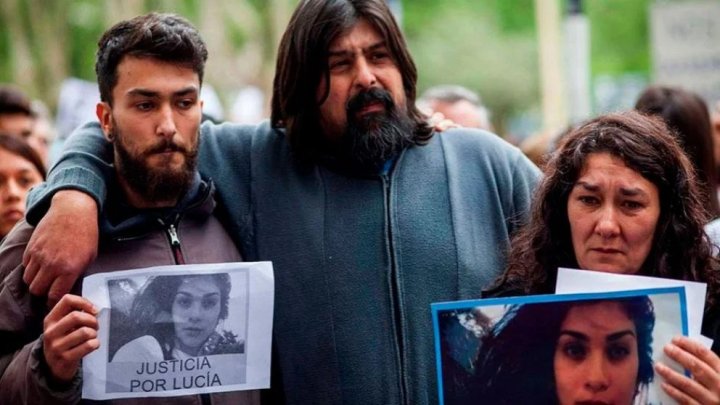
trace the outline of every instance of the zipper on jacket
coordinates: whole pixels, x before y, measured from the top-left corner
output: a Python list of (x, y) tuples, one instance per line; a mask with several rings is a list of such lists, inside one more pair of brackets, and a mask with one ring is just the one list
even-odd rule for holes
[(170, 240), (170, 242), (176, 264), (185, 264), (185, 260), (182, 252), (181, 247), (180, 241), (178, 237), (176, 228), (174, 224), (170, 224), (167, 230)]
[(391, 298), (395, 329), (395, 336), (398, 352), (399, 359), (400, 385), (400, 404), (407, 404), (406, 358), (405, 351), (401, 303), (400, 300), (400, 294), (399, 277), (393, 239), (391, 207), (391, 192), (390, 181), (388, 175), (389, 170), (384, 170), (381, 176), (384, 190), (386, 230), (387, 234), (390, 264), (391, 292)]
[(184, 256), (182, 251), (181, 244), (177, 231), (177, 226), (176, 226), (179, 222), (179, 215), (173, 223), (167, 224), (162, 219), (158, 219), (158, 221), (165, 229), (168, 238), (175, 263), (179, 265), (186, 264)]
[[(177, 231), (177, 226), (180, 220), (179, 215), (172, 224), (166, 225), (162, 219), (158, 219), (161, 225), (163, 225), (168, 236), (168, 237), (175, 262), (178, 265), (186, 264), (184, 256), (182, 252), (180, 239), (179, 239)], [(199, 394), (200, 403), (203, 405), (212, 405), (212, 398), (210, 393)]]

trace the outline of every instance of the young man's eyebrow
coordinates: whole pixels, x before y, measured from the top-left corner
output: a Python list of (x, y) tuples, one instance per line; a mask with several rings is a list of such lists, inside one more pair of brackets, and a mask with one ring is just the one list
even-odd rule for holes
[(191, 94), (196, 94), (200, 92), (196, 86), (189, 86), (187, 87), (179, 90), (173, 93), (176, 96), (183, 96)]
[(139, 88), (135, 88), (128, 91), (127, 94), (131, 96), (138, 96), (154, 98), (159, 96), (159, 92), (146, 89)]
[[(128, 91), (127, 94), (131, 96), (139, 96), (143, 97), (156, 98), (160, 96), (160, 92), (153, 90), (146, 89), (142, 88), (135, 88)], [(182, 96), (190, 94), (200, 92), (196, 86), (188, 86), (174, 92), (173, 91), (173, 96)]]

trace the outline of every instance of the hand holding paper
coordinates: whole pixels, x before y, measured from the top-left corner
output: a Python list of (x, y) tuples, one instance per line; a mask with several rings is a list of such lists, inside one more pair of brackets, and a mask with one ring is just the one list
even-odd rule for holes
[(662, 388), (674, 399), (683, 404), (692, 404), (696, 403), (703, 404), (720, 404), (720, 358), (710, 350), (700, 344), (685, 337), (680, 337), (672, 340), (670, 344), (665, 346), (664, 351), (670, 358), (676, 361), (693, 374), (691, 378), (672, 370), (660, 362), (656, 364), (655, 369), (663, 378)]
[(99, 347), (99, 341), (97, 337), (98, 322), (96, 316), (98, 312), (91, 302), (84, 298), (74, 295), (66, 294), (44, 319), (43, 352), (53, 378), (62, 382), (69, 382), (78, 371), (81, 359)]

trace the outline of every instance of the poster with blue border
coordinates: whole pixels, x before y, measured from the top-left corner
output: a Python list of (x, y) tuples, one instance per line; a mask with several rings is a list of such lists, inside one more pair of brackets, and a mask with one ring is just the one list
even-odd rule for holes
[(460, 405), (481, 403), (496, 404), (550, 404), (573, 403), (656, 404), (674, 403), (660, 387), (661, 378), (654, 373), (653, 364), (660, 362), (681, 373), (683, 369), (664, 354), (663, 347), (675, 337), (688, 335), (686, 294), (683, 286), (630, 291), (495, 298), (439, 303), (431, 304), (434, 329), (436, 360), (440, 405)]

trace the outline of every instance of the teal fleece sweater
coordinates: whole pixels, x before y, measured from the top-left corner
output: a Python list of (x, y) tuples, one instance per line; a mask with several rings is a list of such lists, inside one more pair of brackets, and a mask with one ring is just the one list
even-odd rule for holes
[[(407, 148), (396, 160), (392, 170), (372, 176), (356, 176), (321, 165), (301, 166), (294, 160), (283, 133), (265, 123), (258, 126), (218, 125), (207, 123), (201, 127), (200, 171), (216, 181), (219, 203), (226, 208), (228, 226), (246, 260), (271, 260), (275, 268), (274, 369), (273, 391), (292, 404), (435, 404), (438, 398), (430, 303), (475, 298), (503, 270), (510, 236), (528, 214), (532, 191), (540, 172), (520, 151), (492, 134), (466, 129), (452, 129), (435, 135), (427, 145)], [(97, 124), (88, 124), (69, 140), (66, 151), (45, 184), (32, 194), (29, 221), (36, 221), (44, 214), (53, 192), (63, 188), (76, 188), (91, 193), (101, 206), (106, 194), (104, 184), (111, 152)]]

